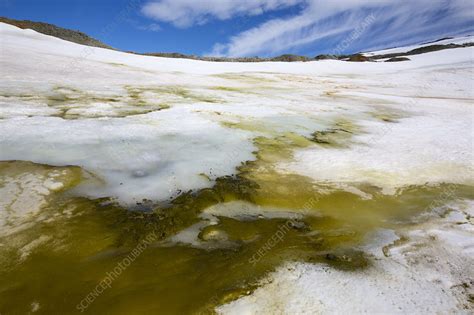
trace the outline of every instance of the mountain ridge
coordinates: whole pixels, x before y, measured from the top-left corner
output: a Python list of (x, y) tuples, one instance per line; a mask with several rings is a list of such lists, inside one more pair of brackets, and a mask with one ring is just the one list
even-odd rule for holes
[[(427, 44), (432, 43), (432, 45), (421, 47), (405, 52), (372, 55), (370, 56), (363, 53), (358, 53), (346, 55), (340, 55), (322, 54), (312, 57), (290, 54), (283, 54), (279, 56), (271, 57), (220, 57), (206, 56), (190, 55), (174, 52), (158, 52), (140, 53), (132, 51), (123, 51), (123, 52), (141, 55), (168, 58), (177, 58), (216, 62), (302, 62), (320, 60), (338, 60), (358, 62), (374, 61), (384, 59), (392, 59), (389, 61), (403, 61), (410, 60), (406, 56), (421, 54), (427, 52), (456, 48), (468, 47), (473, 45), (473, 43), (439, 45), (435, 43), (453, 37), (444, 37), (444, 38), (424, 43)], [(95, 47), (121, 51), (110, 46), (80, 31), (63, 28), (49, 23), (26, 20), (18, 20), (0, 16), (0, 22), (8, 24), (24, 29), (31, 29), (40, 33), (78, 44)]]
[(115, 49), (110, 46), (84, 33), (77, 30), (73, 30), (60, 27), (53, 24), (46, 23), (42, 22), (38, 22), (27, 20), (20, 20), (12, 19), (5, 17), (0, 17), (0, 22), (12, 25), (18, 27), (22, 29), (31, 29), (40, 33), (58, 38), (79, 44), (95, 47), (110, 49)]

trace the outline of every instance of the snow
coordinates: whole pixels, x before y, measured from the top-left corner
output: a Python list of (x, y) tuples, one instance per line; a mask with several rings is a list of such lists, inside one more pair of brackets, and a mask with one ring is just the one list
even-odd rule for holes
[(59, 170), (49, 170), (40, 166), (36, 167), (18, 166), (18, 169), (6, 168), (4, 167), (0, 175), (0, 236), (7, 236), (12, 233), (17, 232), (33, 225), (36, 220), (43, 220), (47, 218), (38, 216), (41, 212), (42, 208), (48, 205), (49, 197), (53, 194), (65, 188), (69, 183), (69, 177), (73, 176), (72, 171), (67, 169)]
[[(436, 217), (405, 230), (380, 230), (377, 235), (372, 236), (363, 249), (374, 258), (373, 265), (362, 271), (341, 271), (322, 264), (289, 263), (281, 267), (262, 282), (262, 286), (252, 294), (218, 308), (220, 314), (368, 314), (390, 314), (467, 313), (469, 294), (473, 293), (469, 283), (474, 275), (472, 267), (474, 242), (474, 228), (469, 222), (469, 214), (474, 211), (472, 202), (463, 201), (453, 206), (453, 213), (462, 217), (462, 221), (451, 222), (440, 217)], [(407, 242), (395, 243), (403, 236)], [(384, 247), (389, 249), (383, 255)]]
[[(288, 131), (310, 138), (314, 132), (334, 128), (342, 119), (355, 127), (339, 146), (317, 144), (293, 151), (292, 158), (277, 165), (278, 171), (306, 176), (317, 184), (329, 184), (371, 198), (362, 187), (373, 186), (390, 195), (407, 186), (446, 183), (473, 185), (474, 138), (473, 87), (473, 48), (458, 48), (411, 56), (411, 61), (396, 63), (353, 63), (333, 60), (298, 63), (220, 63), (142, 56), (104, 49), (83, 46), (0, 23), (0, 66), (3, 79), (0, 83), (0, 160), (21, 160), (58, 166), (80, 166), (88, 176), (74, 193), (91, 197), (112, 197), (125, 204), (140, 202), (144, 198), (162, 202), (184, 191), (211, 187), (217, 177), (234, 174), (241, 163), (255, 158), (253, 140), (259, 136), (274, 137)], [(462, 311), (466, 294), (462, 282), (474, 277), (471, 266), (473, 259), (472, 201), (461, 201), (448, 216), (430, 218), (406, 230), (382, 231), (370, 238), (362, 249), (374, 257), (374, 265), (361, 272), (348, 273), (321, 265), (289, 263), (276, 271), (253, 294), (218, 308), (220, 312), (229, 314), (379, 313), (441, 313)], [(11, 223), (21, 228), (31, 222), (51, 195), (64, 188), (65, 183), (45, 170), (0, 177), (0, 229)], [(204, 220), (174, 236), (170, 241), (201, 246), (197, 236), (201, 229), (215, 222), (215, 216), (247, 216), (288, 217), (292, 209), (266, 209), (234, 202), (203, 211)], [(436, 44), (473, 42), (471, 37), (443, 41)], [(381, 253), (384, 245), (390, 248), (388, 258)], [(229, 127), (229, 123), (242, 124), (250, 128)], [(404, 236), (410, 241), (400, 244), (394, 241)], [(238, 214), (228, 210), (237, 208), (246, 210)], [(31, 191), (27, 198), (22, 193), (26, 190)]]
[[(422, 116), (406, 118), (399, 123), (394, 123), (388, 127), (379, 122), (365, 122), (363, 128), (369, 133), (354, 137), (355, 144), (349, 149), (332, 149), (310, 148), (298, 151), (295, 155), (295, 161), (279, 164), (282, 170), (309, 176), (318, 182), (344, 183), (348, 185), (359, 185), (367, 183), (383, 188), (383, 192), (389, 194), (395, 193), (398, 188), (411, 185), (433, 184), (446, 182), (474, 185), (473, 166), (474, 154), (472, 150), (472, 138), (463, 135), (471, 130), (473, 121), (464, 117), (473, 111), (468, 104), (458, 104), (458, 108), (454, 110), (447, 108), (443, 110), (438, 109), (439, 113), (430, 106), (430, 101), (419, 101), (419, 107), (430, 108), (430, 114), (426, 113)], [(464, 111), (458, 110), (465, 106)]]
[[(141, 56), (104, 49), (87, 47), (0, 23), (2, 42), (1, 65), (4, 76), (0, 89), (4, 96), (0, 98), (1, 115), (0, 126), (1, 143), (0, 160), (19, 159), (54, 165), (78, 165), (100, 177), (104, 183), (81, 188), (81, 193), (93, 197), (112, 196), (127, 204), (146, 199), (163, 200), (181, 191), (211, 187), (213, 178), (234, 173), (240, 162), (253, 159), (253, 138), (262, 133), (227, 128), (220, 123), (227, 121), (251, 121), (275, 132), (292, 131), (308, 136), (316, 130), (327, 128), (333, 118), (347, 113), (349, 105), (354, 119), (364, 126), (366, 134), (356, 136), (357, 142), (368, 144), (373, 137), (380, 138), (368, 153), (354, 153), (364, 165), (347, 166), (351, 156), (343, 150), (320, 150), (316, 148), (297, 153), (295, 163), (281, 168), (313, 177), (317, 180), (337, 182), (370, 181), (377, 185), (388, 184), (387, 191), (398, 186), (426, 181), (443, 181), (459, 174), (472, 158), (472, 152), (466, 152), (472, 137), (457, 137), (472, 126), (470, 100), (456, 100), (456, 109), (431, 103), (430, 97), (460, 98), (473, 93), (468, 79), (453, 90), (451, 83), (458, 84), (460, 79), (448, 71), (466, 72), (472, 60), (472, 48), (450, 50), (415, 56), (412, 62), (395, 64), (351, 63), (336, 61), (297, 63), (219, 63)], [(406, 111), (418, 113), (393, 127), (393, 132), (402, 136), (380, 135), (382, 124), (366, 118), (367, 113), (381, 106), (405, 109), (409, 91), (422, 91), (425, 95)], [(421, 128), (429, 128), (439, 142), (437, 146), (429, 146), (421, 157), (413, 158), (413, 149), (431, 141), (432, 137), (427, 133), (419, 138), (409, 136)], [(438, 81), (425, 87), (418, 79), (440, 68), (446, 69), (447, 82)], [(141, 97), (147, 109), (129, 105), (135, 101), (129, 91), (130, 87), (142, 91)], [(226, 93), (212, 89), (220, 86), (235, 88)], [(324, 95), (327, 90), (342, 97), (332, 99)], [(64, 111), (75, 120), (55, 117)], [(434, 114), (429, 113), (435, 105), (441, 108)], [(161, 110), (160, 104), (166, 104), (172, 108)], [(392, 176), (403, 168), (409, 172)], [(418, 117), (420, 108), (424, 109), (423, 117)], [(449, 120), (456, 120), (457, 124), (449, 126)], [(320, 164), (325, 166), (323, 170), (313, 166)], [(209, 175), (210, 181), (199, 174)], [(396, 158), (395, 152), (400, 152), (400, 159)], [(432, 163), (423, 163), (430, 158)]]
[(40, 163), (58, 165), (79, 165), (99, 175), (109, 184), (105, 187), (92, 186), (84, 191), (87, 195), (95, 197), (116, 196), (127, 202), (140, 201), (144, 198), (162, 200), (175, 193), (179, 189), (183, 191), (211, 186), (210, 182), (197, 174), (209, 172), (209, 165), (216, 165), (228, 157), (226, 153), (237, 147), (241, 147), (243, 151), (238, 151), (228, 164), (224, 164), (213, 172), (214, 176), (222, 176), (233, 172), (234, 166), (239, 161), (252, 159), (253, 146), (244, 132), (232, 132), (201, 118), (196, 114), (187, 113), (181, 109), (177, 109), (175, 113), (162, 113), (153, 122), (153, 126), (148, 120), (155, 119), (154, 115), (127, 118), (112, 120), (108, 119), (96, 120), (65, 120), (58, 118), (43, 117), (8, 119), (0, 124), (0, 132), (3, 138), (2, 145), (5, 149), (0, 153), (1, 160), (25, 159)]
[(402, 53), (410, 51), (415, 49), (432, 45), (442, 45), (455, 44), (459, 45), (466, 44), (474, 42), (474, 36), (463, 36), (461, 37), (449, 38), (433, 42), (429, 42), (420, 44), (393, 48), (376, 51), (372, 51), (363, 54), (369, 56), (385, 54)]

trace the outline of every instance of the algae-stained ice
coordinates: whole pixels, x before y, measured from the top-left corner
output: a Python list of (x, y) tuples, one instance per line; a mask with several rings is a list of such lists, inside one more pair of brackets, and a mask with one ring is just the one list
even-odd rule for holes
[(311, 0), (199, 1), (173, 0), (66, 2), (24, 0), (0, 3), (4, 17), (0, 17), (0, 314), (473, 314), (474, 306), (474, 36), (474, 3), (462, 0), (440, 1), (315, 1)]

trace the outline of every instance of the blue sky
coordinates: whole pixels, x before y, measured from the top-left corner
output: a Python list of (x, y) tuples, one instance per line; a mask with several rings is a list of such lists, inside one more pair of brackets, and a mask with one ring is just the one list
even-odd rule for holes
[(27, 19), (51, 23), (67, 28), (80, 30), (116, 48), (141, 52), (179, 52), (189, 54), (231, 56), (269, 56), (290, 53), (312, 56), (322, 53), (350, 53), (372, 49), (397, 46), (431, 40), (450, 35), (474, 34), (474, 0), (468, 0), (66, 0), (0, 0), (0, 15), (17, 19)]

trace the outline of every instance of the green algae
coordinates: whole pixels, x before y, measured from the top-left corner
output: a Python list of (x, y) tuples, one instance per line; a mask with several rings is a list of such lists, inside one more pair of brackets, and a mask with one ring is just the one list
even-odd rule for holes
[[(168, 109), (175, 104), (204, 103), (224, 103), (224, 101), (213, 94), (206, 93), (206, 89), (190, 89), (180, 86), (123, 86), (126, 92), (124, 95), (118, 94), (112, 94), (87, 92), (71, 86), (58, 86), (51, 87), (51, 90), (46, 92), (40, 92), (36, 95), (30, 94), (24, 94), (4, 93), (0, 96), (7, 98), (15, 98), (24, 101), (32, 101), (45, 103), (47, 106), (56, 110), (56, 113), (49, 116), (72, 120), (84, 118), (117, 117), (123, 117), (146, 114), (157, 111)], [(97, 108), (104, 109), (97, 112)], [(96, 107), (99, 103), (100, 107)]]
[(245, 91), (245, 89), (241, 88), (226, 86), (217, 86), (210, 89), (218, 91), (233, 92), (244, 93)]
[[(307, 250), (305, 243), (298, 240), (297, 231), (290, 231), (284, 241), (255, 266), (248, 262), (263, 243), (259, 242), (246, 243), (249, 224), (263, 241), (270, 237), (284, 221), (280, 220), (259, 220), (252, 223), (223, 218), (217, 227), (229, 233), (230, 237), (239, 244), (235, 248), (206, 251), (182, 246), (166, 247), (150, 247), (115, 281), (112, 288), (104, 292), (89, 308), (88, 312), (121, 314), (132, 313), (137, 314), (155, 311), (171, 314), (190, 313), (200, 310), (209, 312), (216, 305), (233, 299), (250, 290), (253, 283), (273, 266), (285, 259), (295, 258)], [(38, 233), (52, 233), (61, 244), (59, 250), (52, 244), (38, 249), (20, 266), (7, 265), (8, 273), (0, 273), (2, 293), (4, 304), (0, 305), (1, 311), (16, 310), (27, 312), (32, 300), (41, 305), (40, 313), (74, 313), (76, 304), (93, 289), (103, 276), (130, 251), (140, 238), (155, 230), (161, 232), (160, 237), (179, 229), (181, 222), (173, 214), (159, 220), (155, 214), (142, 215), (134, 214), (109, 206), (101, 206), (86, 200), (74, 200), (74, 205), (83, 212), (82, 216), (63, 222), (60, 227), (43, 225)], [(46, 286), (49, 290), (41, 290)], [(229, 267), (234, 271), (229, 273)], [(116, 304), (118, 298), (121, 302)]]
[[(142, 96), (143, 90), (126, 87), (127, 94), (125, 95), (96, 93), (88, 92), (69, 86), (53, 86), (49, 92), (39, 93), (37, 95), (29, 94), (5, 94), (4, 97), (21, 99), (23, 101), (29, 101), (44, 102), (47, 106), (57, 111), (49, 116), (70, 120), (86, 118), (117, 117), (124, 117), (137, 115), (141, 115), (170, 108), (170, 104), (160, 101), (148, 100)], [(97, 103), (104, 107), (103, 112), (97, 112)]]
[[(364, 220), (352, 221), (355, 217), (395, 206), (402, 212), (410, 207), (407, 218), (418, 212), (423, 212), (443, 188), (417, 188), (401, 193), (400, 197), (381, 197), (374, 200), (359, 200), (354, 196), (348, 200), (339, 195), (326, 196), (315, 203), (315, 207), (326, 213), (318, 216), (307, 216), (299, 220), (267, 219), (240, 220), (223, 217), (212, 228), (224, 232), (232, 245), (208, 250), (179, 245), (163, 247), (156, 243), (145, 250), (86, 310), (90, 313), (129, 314), (145, 314), (152, 312), (171, 314), (211, 313), (214, 307), (249, 293), (257, 287), (258, 280), (283, 262), (295, 260), (327, 264), (335, 268), (351, 271), (369, 267), (371, 262), (362, 252), (351, 249), (362, 240), (367, 231), (367, 224), (360, 225)], [(33, 239), (43, 235), (53, 236), (54, 240), (40, 246), (19, 264), (14, 246), (0, 247), (0, 255), (12, 257), (8, 263), (3, 261), (0, 273), (0, 311), (27, 313), (32, 303), (40, 304), (39, 314), (61, 313), (66, 314), (80, 313), (75, 306), (144, 238), (154, 232), (159, 241), (198, 221), (201, 210), (217, 202), (242, 198), (251, 199), (259, 188), (232, 178), (222, 178), (215, 187), (195, 193), (186, 193), (172, 201), (170, 205), (159, 207), (153, 212), (130, 211), (104, 201), (60, 196), (51, 203), (50, 210), (60, 211), (72, 207), (75, 215), (52, 222), (41, 222), (28, 231), (28, 238)], [(288, 226), (289, 221), (294, 225), (286, 229), (281, 241), (269, 245), (268, 241), (284, 226)], [(458, 186), (459, 196), (465, 195), (468, 189)], [(345, 214), (335, 218), (333, 211)], [(222, 241), (210, 238), (209, 243)], [(395, 215), (393, 219), (399, 220), (401, 216)]]
[(381, 107), (383, 108), (377, 108), (373, 111), (369, 112), (369, 115), (374, 118), (383, 122), (390, 123), (395, 123), (399, 122), (400, 119), (404, 118), (409, 117), (408, 113), (405, 112), (400, 110), (396, 111), (392, 109)]
[(216, 97), (199, 93), (187, 88), (180, 86), (125, 86), (126, 90), (131, 98), (136, 100), (143, 101), (144, 96), (142, 95), (145, 93), (150, 93), (156, 97), (160, 99), (164, 99), (170, 103), (176, 103), (176, 104), (192, 102), (217, 103), (224, 102)]
[(30, 94), (19, 94), (8, 92), (10, 93), (2, 93), (1, 92), (0, 97), (9, 98), (18, 98), (22, 100), (34, 100), (38, 97), (36, 95)]
[(266, 76), (263, 75), (268, 74), (268, 73), (259, 74), (257, 73), (246, 73), (242, 74), (238, 73), (225, 73), (221, 74), (212, 75), (218, 78), (236, 81), (249, 84), (273, 83), (277, 81)]
[(108, 62), (107, 64), (118, 67), (130, 67), (127, 65), (122, 63)]
[[(215, 91), (227, 93), (238, 94), (255, 95), (259, 94), (258, 89), (255, 85), (253, 85), (249, 87), (245, 87), (225, 86), (215, 86), (210, 88), (210, 90)], [(270, 87), (274, 90), (278, 88), (275, 87)], [(269, 89), (271, 88), (269, 87), (264, 87), (265, 89)]]
[[(147, 314), (151, 313), (180, 314), (212, 314), (215, 307), (252, 292), (264, 276), (287, 261), (302, 261), (325, 264), (346, 271), (355, 271), (370, 267), (370, 258), (355, 249), (364, 239), (367, 234), (377, 228), (393, 228), (402, 224), (409, 224), (414, 216), (430, 210), (430, 204), (446, 189), (446, 185), (409, 187), (402, 189), (395, 195), (383, 195), (377, 189), (365, 188), (372, 195), (372, 199), (363, 199), (353, 193), (316, 183), (304, 176), (284, 172), (276, 168), (276, 162), (291, 161), (295, 150), (316, 145), (312, 139), (295, 133), (260, 129), (267, 135), (254, 138), (256, 160), (243, 163), (237, 170), (236, 175), (219, 177), (211, 188), (185, 192), (171, 200), (147, 206), (148, 211), (132, 211), (106, 200), (87, 200), (64, 192), (52, 195), (44, 212), (71, 213), (51, 221), (40, 221), (29, 229), (10, 236), (7, 240), (0, 238), (0, 243), (9, 245), (0, 247), (0, 313), (20, 312), (29, 313), (34, 302), (39, 305), (38, 314), (79, 314), (77, 306), (97, 285), (110, 272), (149, 235), (156, 235), (156, 241), (142, 252), (118, 278), (88, 306), (86, 312), (116, 314)], [(169, 238), (183, 230), (203, 221), (201, 214), (209, 207), (232, 201), (244, 201), (257, 206), (290, 210), (299, 216), (287, 218), (246, 217), (239, 219), (217, 215), (215, 224), (202, 226), (198, 236), (202, 242), (213, 245), (201, 248), (179, 243), (169, 244)], [(49, 240), (39, 245), (20, 263), (18, 244), (23, 245), (47, 235)], [(471, 187), (455, 185), (455, 195), (460, 198), (474, 198)], [(335, 127), (356, 133), (357, 126), (348, 121), (339, 120), (334, 123)], [(340, 138), (330, 138), (332, 145), (342, 145), (351, 138), (343, 134)], [(252, 124), (235, 124), (228, 127), (253, 129)]]
[(354, 134), (361, 132), (361, 129), (354, 123), (348, 120), (340, 119), (335, 121), (332, 127), (324, 130), (316, 131), (311, 135), (311, 140), (319, 145), (326, 147), (340, 148), (349, 147), (350, 141)]
[(265, 133), (272, 132), (272, 130), (267, 126), (263, 124), (260, 124), (256, 121), (247, 120), (245, 121), (234, 122), (230, 121), (223, 121), (222, 120), (221, 125), (228, 128), (232, 128), (239, 129), (252, 132)]
[[(350, 120), (335, 121), (331, 127), (314, 133), (309, 137), (290, 132), (280, 132), (255, 122), (223, 123), (226, 127), (240, 129), (265, 134), (254, 139), (256, 160), (247, 162), (237, 169), (236, 175), (217, 178), (212, 188), (185, 192), (170, 201), (143, 207), (154, 211), (132, 211), (105, 200), (89, 200), (68, 194), (52, 196), (44, 211), (73, 214), (47, 222), (40, 222), (28, 230), (1, 241), (10, 245), (0, 247), (0, 313), (29, 313), (34, 302), (39, 304), (38, 314), (69, 314), (78, 313), (76, 306), (110, 271), (148, 235), (157, 235), (157, 242), (146, 249), (112, 285), (92, 303), (86, 313), (139, 314), (159, 313), (170, 314), (213, 313), (214, 307), (250, 293), (258, 287), (258, 281), (286, 261), (305, 261), (325, 264), (346, 271), (355, 271), (370, 267), (370, 258), (353, 248), (361, 243), (368, 232), (380, 227), (391, 228), (403, 223), (409, 224), (412, 217), (428, 210), (431, 202), (445, 190), (446, 185), (431, 187), (419, 186), (402, 189), (396, 196), (387, 196), (370, 187), (363, 189), (374, 197), (367, 201), (352, 193), (314, 182), (308, 177), (284, 172), (275, 167), (276, 162), (292, 161), (294, 150), (317, 146), (332, 148), (345, 148), (360, 129)], [(237, 200), (249, 202), (257, 206), (289, 209), (303, 216), (289, 219), (271, 219), (260, 217), (238, 219), (219, 216), (216, 224), (203, 227), (200, 231), (200, 240), (214, 244), (206, 249), (193, 247), (186, 244), (161, 245), (171, 236), (203, 220), (200, 216), (204, 209), (218, 204)], [(198, 102), (214, 103), (219, 101), (179, 87), (129, 87), (125, 97), (130, 106), (146, 108), (133, 110), (121, 110), (120, 115), (136, 115), (154, 111), (147, 108), (151, 99), (146, 93), (156, 96), (159, 108), (170, 108), (161, 98), (172, 104)], [(70, 102), (122, 102), (120, 97), (101, 98), (92, 96), (78, 96), (74, 90), (59, 90), (49, 101), (57, 108), (68, 105), (61, 114), (64, 119), (81, 116), (67, 114)], [(18, 262), (17, 238), (24, 245), (44, 235), (50, 236), (54, 239), (43, 243), (23, 261)], [(372, 117), (387, 122), (396, 122), (399, 116), (376, 112)], [(456, 186), (456, 194), (461, 197), (472, 197), (471, 187)], [(260, 83), (266, 80), (239, 76), (231, 78), (249, 83)], [(269, 242), (284, 226), (285, 236), (277, 242)], [(217, 91), (240, 92), (218, 87)], [(212, 237), (217, 232), (226, 237)]]
[[(126, 87), (128, 96), (110, 95), (98, 95), (90, 93), (86, 93), (74, 88), (60, 86), (53, 89), (54, 93), (47, 96), (47, 105), (58, 110), (58, 114), (52, 115), (66, 119), (94, 118), (107, 117), (124, 117), (138, 115), (142, 115), (170, 108), (169, 104), (158, 102), (148, 102), (141, 97), (142, 91), (128, 87)], [(88, 108), (98, 104), (109, 104), (109, 108), (102, 113), (91, 112), (89, 115)], [(72, 113), (73, 110), (78, 111), (77, 113)]]

